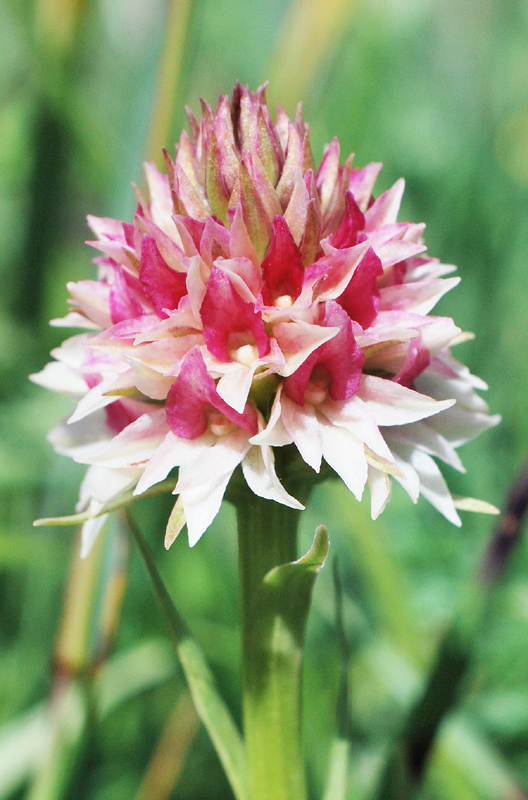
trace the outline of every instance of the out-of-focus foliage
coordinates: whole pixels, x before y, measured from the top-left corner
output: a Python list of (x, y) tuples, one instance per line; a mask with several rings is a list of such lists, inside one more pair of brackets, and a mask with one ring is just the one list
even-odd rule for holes
[[(40, 368), (64, 334), (46, 323), (65, 312), (65, 282), (93, 275), (84, 219), (87, 213), (128, 219), (135, 208), (130, 181), (141, 182), (141, 161), (147, 151), (171, 6), (162, 0), (7, 0), (0, 5), (0, 376), (0, 797), (115, 799), (143, 797), (153, 773), (160, 797), (229, 799), (230, 791), (204, 729), (197, 730), (183, 693), (184, 682), (136, 552), (127, 569), (119, 532), (110, 526), (90, 567), (70, 581), (65, 623), (65, 585), (74, 551), (72, 529), (31, 529), (33, 517), (72, 512), (83, 470), (53, 454), (44, 434), (67, 412), (70, 404), (28, 383), (26, 374)], [(442, 301), (441, 309), (477, 337), (463, 346), (463, 360), (490, 384), (487, 400), (505, 421), (462, 452), (468, 475), (446, 475), (454, 491), (500, 504), (528, 445), (528, 289), (528, 5), (521, 0), (301, 0), (195, 0), (189, 3), (172, 107), (163, 111), (174, 142), (183, 123), (185, 102), (197, 112), (200, 95), (213, 103), (239, 79), (253, 88), (270, 77), (269, 101), (285, 103), (288, 111), (302, 98), (317, 159), (334, 134), (340, 137), (344, 156), (354, 149), (357, 163), (384, 161), (380, 190), (402, 175), (408, 179), (402, 218), (426, 221), (429, 252), (459, 267), (462, 285)], [(304, 553), (318, 524), (325, 522), (343, 575), (345, 624), (353, 649), (350, 672), (353, 743), (348, 796), (371, 799), (389, 747), (422, 683), (466, 584), (477, 569), (490, 529), (489, 518), (466, 515), (459, 531), (421, 502), (416, 508), (398, 491), (379, 523), (371, 524), (365, 504), (358, 505), (337, 483), (318, 487), (302, 523)], [(528, 794), (528, 553), (522, 543), (491, 601), (457, 705), (440, 730), (422, 795), (426, 799), (495, 800)], [(228, 506), (192, 552), (182, 536), (166, 554), (161, 541), (170, 505), (152, 498), (136, 507), (135, 516), (148, 536), (174, 601), (203, 647), (230, 708), (239, 719), (236, 550), (233, 512)], [(314, 796), (323, 796), (342, 661), (335, 630), (331, 568), (325, 569), (316, 583), (305, 661), (306, 750)], [(90, 586), (91, 607), (83, 607), (80, 585)], [(55, 675), (53, 716), (45, 703)], [(185, 755), (176, 769), (172, 763), (174, 748)], [(77, 661), (64, 657), (75, 643)]]

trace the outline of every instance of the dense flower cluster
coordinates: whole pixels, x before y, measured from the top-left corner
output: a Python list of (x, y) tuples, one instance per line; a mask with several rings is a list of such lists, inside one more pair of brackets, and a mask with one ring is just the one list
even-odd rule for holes
[(350, 157), (341, 165), (338, 139), (331, 142), (317, 171), (314, 166), (307, 128), (300, 110), (292, 122), (280, 107), (273, 125), (262, 88), (254, 93), (237, 85), (232, 100), (221, 96), (216, 114), (205, 102), (200, 123), (189, 113), (191, 135), (182, 132), (174, 161), (166, 154), (167, 176), (151, 164), (145, 165), (150, 201), (139, 195), (134, 223), (89, 217), (96, 238), (98, 279), (68, 284), (73, 309), (60, 324), (89, 330), (65, 341), (34, 381), (79, 399), (73, 415), (49, 435), (56, 450), (90, 466), (81, 488), (80, 507), (95, 517), (85, 524), (85, 550), (104, 520), (96, 516), (105, 502), (134, 487), (138, 495), (180, 468), (174, 493), (180, 495), (191, 544), (197, 541), (217, 513), (232, 473), (240, 464), (249, 488), (256, 494), (299, 509), (303, 506), (285, 490), (274, 469), (274, 448), (292, 445), (316, 473), (324, 459), (358, 499), (369, 483), (373, 518), (383, 510), (391, 494), (391, 477), (399, 481), (415, 502), (420, 493), (455, 524), (460, 523), (453, 499), (432, 456), (463, 470), (455, 448), (497, 422), (474, 390), (486, 387), (450, 355), (449, 347), (464, 337), (450, 318), (428, 315), (438, 301), (459, 279), (442, 277), (454, 269), (424, 254), (423, 225), (396, 221), (404, 186), (402, 179), (375, 200), (372, 189), (382, 165), (375, 162), (357, 170)]

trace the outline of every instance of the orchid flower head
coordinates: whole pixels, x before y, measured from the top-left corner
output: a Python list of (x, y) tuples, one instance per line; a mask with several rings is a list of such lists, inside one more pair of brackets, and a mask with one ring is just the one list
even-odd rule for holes
[(84, 531), (86, 552), (100, 528), (104, 504), (130, 490), (139, 495), (171, 475), (191, 544), (197, 541), (216, 516), (230, 480), (238, 466), (251, 492), (297, 509), (303, 505), (287, 491), (288, 475), (276, 470), (276, 455), (288, 451), (305, 464), (308, 483), (323, 470), (336, 473), (359, 500), (369, 484), (373, 518), (383, 511), (396, 479), (415, 503), (421, 494), (454, 524), (460, 525), (456, 504), (434, 458), (463, 471), (456, 448), (498, 422), (476, 391), (487, 387), (452, 356), (449, 349), (465, 337), (450, 318), (431, 314), (438, 300), (459, 282), (457, 277), (445, 277), (455, 269), (426, 254), (422, 224), (397, 221), (404, 185), (402, 179), (376, 198), (374, 190), (381, 164), (354, 167), (352, 155), (341, 164), (339, 141), (333, 139), (316, 169), (301, 106), (292, 121), (279, 106), (274, 123), (262, 87), (253, 92), (237, 83), (231, 98), (221, 96), (216, 111), (203, 101), (201, 121), (189, 111), (189, 133), (183, 130), (173, 158), (165, 152), (165, 171), (146, 163), (147, 198), (137, 191), (138, 205), (132, 222), (88, 217), (95, 238), (97, 278), (68, 284), (71, 310), (58, 324), (83, 330), (52, 353), (54, 360), (32, 379), (43, 386), (72, 396), (77, 402), (72, 415), (49, 435), (57, 451), (89, 466), (77, 509), (89, 511)]

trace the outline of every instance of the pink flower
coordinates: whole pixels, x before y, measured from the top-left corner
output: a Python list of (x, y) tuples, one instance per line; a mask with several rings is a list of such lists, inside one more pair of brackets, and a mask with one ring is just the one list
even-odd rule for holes
[(178, 468), (174, 491), (179, 496), (193, 545), (215, 517), (233, 472), (239, 465), (252, 492), (298, 509), (302, 505), (286, 491), (274, 468), (274, 447), (294, 447), (309, 468), (318, 472), (324, 459), (359, 499), (369, 483), (373, 518), (381, 512), (390, 496), (392, 478), (401, 483), (415, 503), (421, 493), (451, 521), (460, 524), (454, 501), (432, 456), (463, 470), (455, 448), (497, 422), (475, 391), (486, 387), (450, 356), (449, 348), (463, 337), (451, 319), (428, 313), (458, 279), (443, 277), (454, 269), (425, 254), (422, 225), (397, 221), (403, 180), (374, 200), (373, 189), (381, 164), (354, 169), (351, 156), (341, 166), (338, 139), (333, 139), (316, 171), (301, 108), (292, 122), (280, 107), (273, 125), (262, 88), (253, 93), (237, 84), (231, 101), (221, 96), (216, 113), (204, 102), (201, 123), (189, 114), (191, 134), (182, 131), (174, 162), (166, 153), (167, 176), (147, 163), (148, 202), (138, 193), (138, 208), (132, 224), (90, 217), (89, 223), (96, 236), (98, 279), (69, 284), (72, 311), (58, 324), (87, 329), (52, 353), (56, 360), (32, 379), (78, 400), (74, 413), (50, 437), (56, 449), (89, 466), (78, 506), (92, 516), (85, 528), (85, 550), (99, 531), (104, 503), (130, 489), (139, 495)]

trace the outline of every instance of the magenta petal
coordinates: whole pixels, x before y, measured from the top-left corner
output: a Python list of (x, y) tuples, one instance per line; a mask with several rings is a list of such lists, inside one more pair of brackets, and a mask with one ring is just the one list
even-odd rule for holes
[(301, 365), (293, 374), (285, 379), (284, 386), (284, 390), (288, 397), (299, 405), (304, 406), (304, 396), (307, 385), (318, 359), (318, 351), (314, 351)]
[(355, 271), (345, 290), (337, 300), (341, 307), (346, 311), (350, 318), (358, 322), (364, 328), (370, 327), (380, 308), (380, 294), (377, 285), (377, 277), (384, 272), (380, 260), (371, 247), (367, 252)]
[(345, 212), (338, 229), (334, 234), (329, 237), (329, 241), (332, 246), (339, 249), (353, 246), (358, 243), (358, 233), (364, 229), (365, 225), (365, 218), (351, 192), (349, 190), (346, 194), (346, 205)]
[(269, 340), (260, 314), (255, 312), (255, 305), (242, 299), (235, 289), (228, 275), (214, 265), (206, 287), (206, 292), (200, 311), (203, 324), (203, 333), (209, 351), (219, 359), (227, 362), (232, 360), (230, 351), (246, 344), (256, 345), (259, 357), (265, 356), (269, 348)]
[(233, 423), (252, 434), (258, 432), (257, 412), (251, 405), (247, 404), (243, 413), (238, 413), (218, 395), (213, 378), (208, 373), (199, 348), (193, 348), (184, 358), (178, 378), (169, 391), (166, 402), (166, 410), (167, 420), (172, 430), (176, 435), (186, 439), (195, 439), (207, 430), (209, 413), (214, 407)]
[(135, 249), (135, 229), (134, 225), (127, 223), (122, 222), (123, 231), (126, 243), (130, 248)]
[(284, 390), (289, 397), (300, 405), (304, 405), (304, 395), (308, 382), (316, 374), (327, 382), (329, 394), (334, 401), (348, 399), (357, 392), (364, 360), (363, 352), (356, 342), (352, 330), (352, 323), (347, 313), (334, 301), (326, 301), (325, 306), (324, 327), (339, 327), (339, 332), (311, 354), (296, 372), (285, 380)]
[(394, 381), (408, 388), (412, 388), (414, 381), (429, 365), (431, 361), (430, 353), (424, 345), (421, 336), (414, 338), (410, 341), (406, 359), (398, 374), (395, 376)]
[[(173, 219), (180, 233), (183, 227), (194, 244), (197, 252), (200, 252), (200, 245), (205, 226), (205, 223), (196, 219), (182, 215), (175, 215)], [(185, 253), (188, 255), (192, 255), (192, 253)]]
[(271, 304), (280, 296), (290, 296), (294, 301), (298, 297), (301, 291), (304, 275), (304, 271), (301, 253), (290, 232), (288, 225), (283, 217), (275, 216), (273, 223), (272, 240), (267, 254), (262, 264), (262, 270), (264, 283), (263, 296), (264, 303)]
[(130, 402), (125, 399), (123, 400), (117, 400), (104, 408), (106, 425), (115, 433), (119, 433), (130, 424), (139, 418), (140, 414), (135, 406)]
[(114, 281), (111, 287), (109, 300), (111, 319), (113, 324), (132, 319), (137, 317), (143, 314), (143, 309), (139, 302), (133, 297), (130, 290), (128, 276), (120, 265), (115, 271)]
[(333, 400), (340, 400), (349, 399), (357, 392), (364, 360), (363, 352), (356, 342), (352, 330), (352, 321), (336, 302), (326, 301), (324, 325), (328, 327), (339, 327), (340, 331), (335, 337), (324, 344), (324, 362), (330, 372), (330, 382), (329, 393)]
[(153, 238), (149, 236), (144, 236), (142, 244), (140, 275), (140, 280), (145, 294), (152, 302), (159, 314), (163, 313), (164, 309), (176, 309), (181, 298), (187, 293), (186, 284), (186, 274), (177, 272), (168, 266), (161, 256)]

